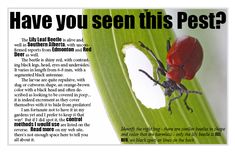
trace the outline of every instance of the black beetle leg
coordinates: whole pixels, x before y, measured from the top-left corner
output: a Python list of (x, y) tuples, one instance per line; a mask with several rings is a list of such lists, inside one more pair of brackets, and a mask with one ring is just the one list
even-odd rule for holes
[(171, 114), (172, 114), (171, 107), (172, 102), (175, 100), (179, 99), (182, 95), (181, 91), (180, 94), (180, 95), (169, 100), (168, 106), (168, 110), (170, 113)]
[(168, 111), (170, 114), (171, 115), (172, 114), (171, 105), (172, 104), (168, 104)]
[[(157, 74), (157, 81), (160, 81), (160, 72), (158, 67), (156, 72)], [(155, 83), (155, 85), (156, 85), (156, 84)]]
[(184, 99), (184, 103), (188, 111), (189, 110), (191, 112), (193, 112), (193, 109), (187, 104), (188, 92), (186, 92), (186, 97)]
[(171, 47), (170, 40), (169, 38), (167, 41), (167, 53), (169, 51)]
[(193, 90), (189, 90), (186, 92), (190, 93), (203, 95), (202, 94), (202, 92)]
[(187, 103), (187, 101), (189, 93), (193, 93), (200, 94), (202, 93), (198, 91), (191, 91), (187, 90), (187, 89), (183, 84), (179, 84), (179, 86), (181, 90), (182, 93), (183, 91), (186, 95), (184, 99), (184, 103), (188, 111), (193, 112), (193, 110)]
[(191, 93), (196, 94), (200, 94), (201, 96), (202, 92), (198, 91), (191, 90), (187, 90), (186, 91), (185, 90), (186, 96), (184, 100), (185, 105), (187, 109), (191, 112), (193, 112), (193, 110), (187, 103), (188, 94)]

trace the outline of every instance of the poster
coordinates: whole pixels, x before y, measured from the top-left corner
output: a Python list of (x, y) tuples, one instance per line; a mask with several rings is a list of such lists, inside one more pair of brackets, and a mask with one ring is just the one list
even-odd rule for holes
[(227, 144), (227, 30), (227, 9), (98, 9), (60, 8), (56, 9), (32, 8), (8, 8), (8, 141), (9, 145), (89, 145), (154, 144)]

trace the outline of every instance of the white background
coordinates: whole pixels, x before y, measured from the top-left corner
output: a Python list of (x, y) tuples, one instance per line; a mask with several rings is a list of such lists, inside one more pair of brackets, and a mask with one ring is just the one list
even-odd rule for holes
[[(197, 38), (201, 44), (203, 49), (203, 62), (201, 67), (199, 71), (197, 72), (196, 77), (199, 83), (203, 90), (201, 90), (206, 97), (213, 113), (217, 120), (220, 127), (227, 128), (227, 73), (227, 41), (228, 43), (227, 35), (228, 37), (227, 27), (228, 23), (227, 22), (219, 29), (205, 29), (207, 30), (201, 29), (193, 30), (189, 28), (185, 25), (182, 29), (178, 29), (175, 24), (174, 30), (176, 37), (180, 37), (186, 34)], [(190, 14), (200, 15), (218, 12), (218, 10), (204, 10), (202, 11), (186, 10), (190, 16)], [(165, 11), (173, 17), (173, 23), (176, 23), (177, 16), (177, 12), (182, 10), (176, 10), (168, 9)], [(227, 131), (226, 129), (225, 136), (226, 136)], [(227, 10), (222, 10), (225, 12)]]
[[(26, 1), (20, 0), (10, 1), (5, 1), (1, 0), (0, 7), (0, 20), (1, 18), (0, 27), (0, 56), (1, 82), (0, 93), (1, 97), (0, 104), (0, 152), (17, 151), (71, 151), (69, 152), (76, 151), (162, 151), (166, 152), (169, 151), (173, 152), (180, 151), (188, 151), (192, 152), (201, 151), (229, 152), (235, 150), (235, 132), (234, 130), (235, 126), (235, 122), (233, 118), (234, 114), (235, 114), (234, 110), (235, 104), (234, 98), (233, 87), (235, 75), (234, 69), (235, 61), (234, 59), (235, 55), (233, 45), (234, 41), (232, 33), (235, 33), (232, 27), (235, 27), (234, 20), (235, 16), (235, 11), (232, 7), (233, 4), (227, 0), (213, 0), (213, 2), (209, 1), (201, 0), (194, 1), (182, 0), (172, 1), (166, 0), (162, 1), (154, 1), (132, 0), (129, 1), (125, 0), (120, 0), (116, 1), (112, 0), (88, 0), (81, 2), (77, 0), (71, 1), (63, 1), (63, 2), (43, 0), (37, 1), (32, 1), (28, 0)], [(229, 29), (229, 39), (228, 43), (229, 47), (228, 56), (228, 86), (229, 84), (228, 93), (228, 145), (159, 145), (104, 145), (68, 146), (9, 146), (7, 143), (7, 70), (7, 23), (7, 7), (37, 7), (45, 8), (43, 7), (56, 8), (54, 7), (62, 8), (66, 7), (73, 8), (73, 7), (80, 8), (222, 8), (229, 8), (227, 17)]]
[[(50, 138), (35, 138), (35, 143), (23, 143), (26, 144), (89, 144), (118, 144), (120, 143), (112, 126), (108, 118), (105, 110), (100, 96), (91, 72), (90, 68), (87, 68), (87, 71), (82, 73), (76, 72), (64, 73), (64, 78), (79, 78), (83, 77), (86, 79), (86, 83), (89, 83), (91, 87), (87, 88), (83, 88), (83, 92), (85, 92), (92, 95), (89, 99), (83, 99), (83, 102), (91, 103), (91, 107), (86, 108), (84, 118), (85, 122), (90, 123), (90, 127), (83, 130), (88, 134), (87, 138), (68, 137)], [(32, 29), (28, 30), (22, 29), (13, 29), (9, 30), (9, 80), (9, 144), (23, 144), (19, 142), (14, 142), (14, 125), (13, 127), (15, 113), (20, 113), (20, 108), (13, 107), (14, 89), (14, 84), (22, 82), (18, 78), (14, 77), (14, 63), (20, 63), (22, 58), (15, 58), (12, 52), (14, 49), (14, 44), (20, 43), (22, 37), (26, 38), (34, 36), (35, 37), (54, 37), (52, 38), (60, 37), (66, 39), (70, 38), (75, 39), (82, 39), (82, 30), (77, 28), (71, 29), (66, 28), (61, 31), (57, 31), (58, 26), (57, 25), (56, 14), (73, 15), (82, 15), (82, 9), (19, 9), (9, 9), (9, 12), (21, 12), (21, 16), (28, 14), (43, 15), (50, 15), (52, 18), (52, 26), (49, 30), (41, 28), (42, 29)], [(39, 53), (39, 58), (64, 58), (62, 59), (71, 58), (86, 58), (86, 53), (82, 52), (72, 52), (66, 53)]]

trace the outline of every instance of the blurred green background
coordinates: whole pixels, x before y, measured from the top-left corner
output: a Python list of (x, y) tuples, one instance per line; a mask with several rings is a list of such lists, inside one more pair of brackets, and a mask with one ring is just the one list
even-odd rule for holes
[[(207, 98), (213, 113), (216, 116), (217, 120), (221, 127), (227, 128), (227, 58), (228, 54), (227, 47), (228, 41), (227, 24), (227, 20), (226, 23), (221, 25), (221, 29), (198, 29), (194, 30), (189, 28), (185, 23), (182, 29), (173, 28), (177, 38), (183, 35), (190, 35), (195, 37), (199, 40), (202, 45), (204, 53), (203, 65), (198, 72), (196, 76), (200, 84), (203, 89), (204, 94)], [(204, 14), (215, 13), (219, 11), (223, 11), (227, 14), (227, 9), (186, 9), (182, 10), (174, 9), (166, 9), (166, 14), (172, 15), (175, 23), (177, 18), (177, 11), (185, 11), (188, 15), (193, 14), (198, 16)], [(225, 134), (226, 137), (226, 131)]]

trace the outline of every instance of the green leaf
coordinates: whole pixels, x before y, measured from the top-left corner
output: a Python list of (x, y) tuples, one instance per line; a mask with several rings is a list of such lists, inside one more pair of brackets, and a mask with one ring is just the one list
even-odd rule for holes
[[(91, 64), (91, 68), (108, 114), (119, 139), (123, 138), (125, 131), (121, 131), (122, 127), (130, 128), (135, 127), (134, 133), (149, 133), (145, 141), (136, 140), (132, 142), (130, 141), (131, 137), (128, 135), (128, 141), (123, 143), (175, 143), (192, 143), (209, 144), (226, 143), (224, 136), (194, 136), (188, 137), (194, 139), (190, 142), (185, 142), (173, 141), (173, 139), (176, 138), (176, 133), (180, 133), (182, 131), (174, 131), (175, 135), (171, 136), (172, 141), (163, 142), (161, 139), (162, 137), (156, 134), (156, 131), (152, 130), (146, 131), (137, 131), (136, 128), (161, 128), (161, 133), (170, 133), (164, 130), (165, 127), (170, 128), (214, 128), (219, 127), (216, 120), (209, 107), (205, 95), (189, 95), (188, 103), (193, 108), (194, 112), (190, 113), (185, 107), (182, 98), (172, 103), (173, 114), (171, 116), (167, 110), (168, 107), (157, 109), (146, 108), (136, 97), (132, 89), (127, 68), (124, 62), (125, 53), (123, 54), (122, 49), (125, 44), (133, 44), (144, 53), (147, 55), (153, 66), (154, 71), (156, 71), (157, 65), (153, 58), (139, 46), (138, 41), (144, 42), (148, 47), (152, 49), (158, 58), (162, 61), (166, 61), (166, 43), (169, 37), (173, 43), (175, 38), (172, 29), (139, 29), (139, 14), (144, 12), (144, 10), (94, 10), (84, 10), (83, 14), (88, 15), (89, 23), (88, 29), (83, 30), (84, 41), (92, 47), (92, 51), (87, 54)], [(114, 16), (119, 15), (123, 16), (128, 15), (135, 15), (135, 29), (114, 29), (116, 28), (106, 29), (102, 28), (96, 29), (92, 28), (92, 16), (99, 15), (101, 16), (108, 15)], [(183, 81), (183, 84), (190, 90), (202, 90), (195, 77), (192, 81)], [(151, 14), (157, 14), (159, 12), (165, 13), (164, 10), (151, 10)], [(188, 131), (188, 133), (193, 133), (193, 131)], [(154, 75), (156, 77), (155, 72)]]

